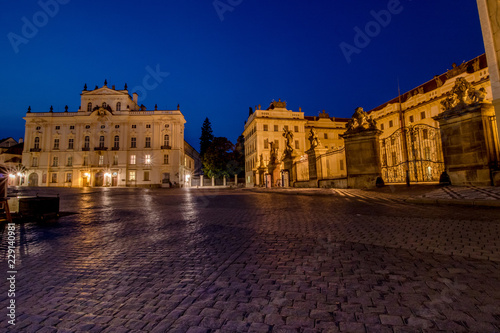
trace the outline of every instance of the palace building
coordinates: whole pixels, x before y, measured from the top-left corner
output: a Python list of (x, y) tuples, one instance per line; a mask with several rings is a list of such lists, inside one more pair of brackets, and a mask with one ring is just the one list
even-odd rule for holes
[(86, 84), (81, 94), (81, 105), (77, 112), (69, 112), (67, 105), (64, 112), (54, 112), (52, 106), (49, 112), (32, 112), (30, 107), (24, 119), (26, 120), (23, 162), (28, 169), (26, 186), (65, 186), (69, 187), (104, 186), (157, 187), (174, 185), (188, 186), (195, 167), (195, 155), (192, 148), (184, 139), (184, 128), (186, 121), (178, 106), (176, 110), (158, 110), (157, 105), (153, 110), (149, 110), (143, 105), (139, 105), (137, 92), (130, 96), (126, 84), (123, 90), (108, 87), (106, 81), (103, 87), (87, 90)]
[[(250, 112), (243, 133), (245, 140), (245, 173), (247, 186), (276, 186), (286, 178), (274, 173), (275, 166), (270, 161), (272, 155), (278, 157), (278, 167), (282, 173), (287, 172), (292, 180), (288, 185), (313, 187), (322, 186), (347, 186), (346, 159), (343, 136), (349, 119), (332, 117), (323, 111), (316, 117), (305, 116), (301, 109), (297, 111), (287, 110), (285, 101), (273, 101), (266, 110), (262, 110), (260, 105)], [(379, 146), (382, 177), (386, 183), (405, 182), (408, 176), (412, 182), (438, 181), (444, 169), (444, 163), (439, 124), (433, 118), (443, 111), (441, 102), (448, 97), (458, 78), (462, 78), (471, 84), (471, 93), (491, 101), (492, 94), (489, 74), (485, 54), (459, 65), (453, 64), (451, 69), (427, 82), (369, 111), (368, 115), (376, 124), (376, 128), (381, 130)], [(293, 164), (287, 169), (284, 162), (284, 150), (287, 143), (293, 151)], [(285, 130), (293, 132), (293, 142), (287, 142), (283, 134)], [(314, 153), (311, 148), (314, 139)]]

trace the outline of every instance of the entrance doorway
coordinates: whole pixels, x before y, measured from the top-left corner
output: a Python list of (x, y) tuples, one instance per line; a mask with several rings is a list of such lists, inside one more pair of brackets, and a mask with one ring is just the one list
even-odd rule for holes
[(112, 175), (111, 186), (117, 186), (118, 180), (118, 174), (117, 172), (113, 172)]
[(95, 186), (98, 187), (102, 187), (104, 183), (104, 174), (102, 171), (95, 174)]
[(38, 186), (38, 174), (36, 173), (31, 173), (29, 177), (28, 186)]

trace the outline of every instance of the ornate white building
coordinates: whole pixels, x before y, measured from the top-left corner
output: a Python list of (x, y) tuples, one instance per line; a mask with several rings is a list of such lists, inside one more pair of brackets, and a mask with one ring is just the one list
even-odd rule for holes
[(124, 90), (116, 90), (114, 86), (109, 88), (106, 81), (103, 87), (88, 91), (86, 84), (81, 94), (81, 105), (78, 111), (69, 113), (67, 105), (64, 112), (53, 112), (52, 106), (49, 112), (31, 112), (30, 107), (26, 115), (25, 140), (23, 155), (23, 164), (29, 169), (26, 186), (71, 186), (75, 187), (94, 186), (127, 186), (154, 187), (174, 185), (188, 186), (194, 169), (194, 159), (185, 152), (184, 128), (185, 120), (179, 108), (175, 110), (148, 110), (137, 102), (138, 95), (134, 93), (130, 96), (126, 85)]

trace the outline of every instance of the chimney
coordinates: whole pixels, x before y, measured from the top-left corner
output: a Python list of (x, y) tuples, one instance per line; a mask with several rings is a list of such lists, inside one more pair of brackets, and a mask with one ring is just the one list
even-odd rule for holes
[(134, 92), (133, 95), (133, 100), (137, 105), (138, 101), (138, 94)]

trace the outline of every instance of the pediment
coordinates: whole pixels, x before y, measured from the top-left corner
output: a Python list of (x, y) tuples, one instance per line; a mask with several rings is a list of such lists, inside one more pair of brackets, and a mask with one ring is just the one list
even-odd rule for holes
[(111, 89), (107, 87), (103, 87), (95, 90), (89, 91), (85, 91), (81, 94), (84, 95), (88, 96), (91, 95), (97, 95), (101, 96), (105, 95), (109, 96), (110, 95), (127, 95), (129, 94), (125, 91), (119, 91)]

